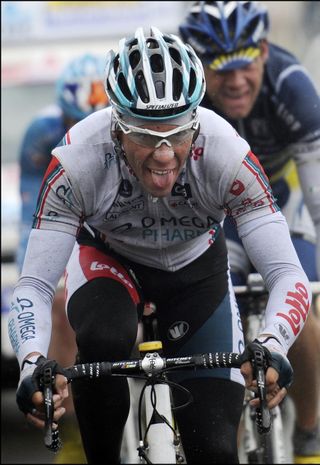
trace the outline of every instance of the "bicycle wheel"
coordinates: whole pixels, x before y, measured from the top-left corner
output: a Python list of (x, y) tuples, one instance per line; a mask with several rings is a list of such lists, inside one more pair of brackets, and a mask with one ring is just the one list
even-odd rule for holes
[(255, 421), (255, 415), (254, 411), (249, 404), (245, 404), (242, 420), (242, 426), (239, 431), (239, 462), (245, 464), (280, 464), (289, 463), (285, 453), (285, 439), (280, 407), (276, 407), (271, 411), (272, 419), (272, 423), (270, 432), (263, 434), (258, 433)]

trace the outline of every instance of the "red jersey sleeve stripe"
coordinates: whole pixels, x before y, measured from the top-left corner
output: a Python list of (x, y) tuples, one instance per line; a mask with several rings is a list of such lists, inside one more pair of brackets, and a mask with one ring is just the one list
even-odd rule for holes
[(65, 141), (66, 139), (66, 145), (70, 145), (71, 143), (70, 131), (69, 130), (66, 134)]
[(52, 157), (52, 160), (49, 165), (47, 169), (44, 177), (42, 183), (39, 193), (36, 209), (34, 215), (35, 219), (33, 223), (33, 228), (40, 228), (41, 222), (41, 217), (43, 213), (45, 202), (51, 188), (51, 185), (64, 174), (65, 171), (58, 160), (54, 157)]
[(279, 210), (279, 208), (273, 195), (272, 190), (270, 186), (268, 178), (262, 166), (256, 156), (250, 151), (247, 155), (243, 161), (244, 166), (252, 173), (253, 173), (265, 193), (267, 198), (269, 201), (269, 205), (272, 212), (275, 212)]

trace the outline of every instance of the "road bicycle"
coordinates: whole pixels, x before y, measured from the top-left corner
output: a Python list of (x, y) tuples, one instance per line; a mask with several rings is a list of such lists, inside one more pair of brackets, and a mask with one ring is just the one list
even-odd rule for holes
[[(161, 355), (162, 343), (158, 339), (140, 343), (138, 358), (112, 362), (97, 362), (74, 365), (66, 369), (66, 374), (68, 381), (80, 378), (92, 379), (111, 376), (126, 376), (130, 380), (131, 400), (131, 406), (124, 436), (124, 442), (121, 459), (122, 463), (186, 463), (184, 457), (178, 426), (175, 420), (175, 409), (186, 407), (192, 400), (191, 395), (185, 388), (168, 380), (166, 374), (172, 370), (227, 368), (240, 368), (242, 361), (240, 353), (224, 352), (197, 354), (187, 356), (166, 358)], [(257, 410), (257, 425), (261, 434), (270, 429), (270, 415), (266, 400), (265, 372), (266, 368), (263, 350), (254, 350), (252, 361), (258, 382), (258, 395), (260, 399), (260, 406)], [(52, 429), (53, 413), (52, 395), (53, 379), (51, 369), (47, 368), (41, 381), (44, 391), (46, 420), (44, 441), (47, 448), (53, 451), (58, 451), (61, 445), (58, 429)], [(173, 405), (172, 392), (174, 388), (183, 390), (187, 398), (183, 405)], [(144, 330), (154, 335), (156, 323), (155, 315), (149, 315), (144, 322)]]
[[(287, 423), (292, 424), (294, 415), (293, 406), (291, 399), (287, 395), (280, 405), (271, 410), (271, 427), (269, 432), (263, 435), (257, 434), (257, 429), (255, 426), (255, 413), (249, 402), (252, 398), (253, 392), (246, 390), (242, 418), (240, 425), (239, 452), (239, 457), (240, 463), (249, 464), (253, 463), (268, 464), (275, 464), (292, 463), (292, 449), (288, 435), (288, 430)], [(254, 340), (259, 334), (264, 326), (264, 317), (268, 294), (261, 275), (257, 273), (250, 273), (247, 280), (247, 284), (242, 286), (234, 286), (234, 292), (239, 303), (244, 311), (244, 315), (243, 319), (245, 342), (248, 343)], [(311, 287), (315, 303), (320, 291), (320, 282), (312, 282)]]

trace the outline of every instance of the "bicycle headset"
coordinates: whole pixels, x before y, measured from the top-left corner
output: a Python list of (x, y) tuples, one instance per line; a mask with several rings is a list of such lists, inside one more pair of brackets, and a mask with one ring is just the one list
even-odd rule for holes
[(96, 110), (106, 107), (108, 104), (108, 99), (104, 89), (104, 76), (105, 62), (102, 58), (87, 53), (72, 60), (64, 69), (56, 84), (56, 95), (58, 103), (62, 110), (64, 115), (74, 120), (79, 121), (87, 116)]
[(155, 27), (150, 27), (150, 35), (144, 35), (143, 28), (138, 28), (133, 37), (122, 39), (119, 43), (119, 53), (115, 54), (112, 49), (107, 56), (105, 89), (117, 116), (136, 123), (137, 119), (162, 121), (171, 120), (173, 125), (178, 121), (183, 124), (183, 120), (194, 119), (195, 111), (203, 97), (205, 90), (205, 82), (202, 64), (190, 45), (184, 44), (178, 36), (162, 33)]
[[(185, 20), (179, 27), (180, 34), (184, 41), (190, 44), (204, 63), (208, 65), (213, 69), (230, 69), (242, 66), (251, 62), (257, 56), (259, 43), (262, 39), (266, 38), (269, 28), (269, 19), (266, 7), (258, 2), (252, 1), (201, 1), (194, 4), (191, 8), (188, 15)], [(222, 64), (218, 61), (214, 63), (217, 58), (223, 56)], [(236, 52), (239, 52), (237, 56), (230, 56)], [(228, 68), (228, 61), (230, 64)]]

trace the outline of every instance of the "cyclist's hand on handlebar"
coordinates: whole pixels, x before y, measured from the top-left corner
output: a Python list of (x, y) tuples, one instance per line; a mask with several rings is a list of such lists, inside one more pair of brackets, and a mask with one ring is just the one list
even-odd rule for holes
[(40, 379), (43, 374), (46, 367), (50, 366), (55, 377), (53, 392), (54, 412), (54, 421), (57, 422), (65, 412), (65, 408), (61, 406), (63, 402), (68, 395), (67, 379), (63, 374), (64, 370), (55, 361), (47, 360), (44, 356), (32, 357), (37, 359), (35, 361), (25, 360), (22, 366), (18, 388), (16, 394), (16, 400), (20, 410), (25, 414), (28, 421), (38, 428), (44, 428), (44, 398), (41, 388)]
[[(257, 343), (261, 349), (262, 347), (265, 357), (267, 370), (265, 375), (266, 379), (266, 397), (268, 404), (268, 408), (273, 408), (280, 403), (287, 394), (287, 390), (291, 383), (293, 378), (293, 371), (291, 365), (284, 352), (279, 342), (273, 338), (265, 338), (262, 340), (255, 340), (247, 346), (243, 356), (245, 363), (242, 364), (241, 368), (241, 372), (244, 377), (246, 386), (249, 389), (255, 392), (257, 391), (257, 382), (254, 376), (253, 368), (250, 361), (252, 358), (252, 348)], [(259, 399), (254, 399), (250, 402), (255, 407), (259, 406)]]
[[(269, 409), (273, 408), (279, 404), (283, 400), (287, 393), (287, 389), (284, 387), (280, 389), (279, 385), (277, 384), (277, 380), (279, 376), (278, 372), (274, 368), (268, 367), (266, 374), (266, 384), (267, 396), (266, 396), (268, 407)], [(253, 377), (253, 371), (252, 366), (250, 362), (245, 362), (241, 368), (241, 372), (245, 380), (246, 388), (255, 392), (257, 391), (257, 381)], [(250, 401), (250, 404), (255, 408), (259, 406), (260, 402), (259, 398), (255, 398)]]

